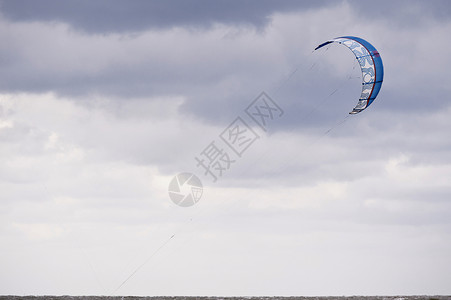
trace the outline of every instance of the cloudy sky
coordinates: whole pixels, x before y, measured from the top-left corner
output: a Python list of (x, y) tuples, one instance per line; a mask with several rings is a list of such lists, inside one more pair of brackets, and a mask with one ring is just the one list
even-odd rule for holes
[[(0, 294), (143, 295), (346, 295), (451, 294), (451, 104), (449, 98), (451, 7), (450, 1), (316, 1), (52, 1), (0, 0)], [(311, 52), (320, 42), (342, 35), (359, 36), (371, 42), (380, 51), (386, 74), (377, 100), (361, 114), (348, 116), (360, 94), (361, 74), (352, 52), (337, 44)], [(178, 207), (169, 198), (168, 186), (172, 178), (181, 171), (196, 174), (204, 186), (202, 200), (190, 207)], [(237, 156), (220, 137), (238, 117), (255, 133), (253, 142)], [(245, 111), (263, 91), (280, 108), (263, 130)], [(196, 163), (214, 142), (231, 164), (215, 179)]]

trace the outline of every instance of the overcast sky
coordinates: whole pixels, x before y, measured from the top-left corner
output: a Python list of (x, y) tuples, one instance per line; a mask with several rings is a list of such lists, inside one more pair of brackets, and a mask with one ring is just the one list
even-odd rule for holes
[[(450, 64), (451, 1), (95, 1), (2, 1), (0, 8), (0, 294), (143, 295), (373, 295), (451, 294), (451, 112), (449, 74)], [(360, 69), (349, 49), (336, 44), (311, 52), (317, 45), (329, 39), (346, 35), (360, 36), (373, 44), (380, 52), (386, 73), (379, 97), (367, 110), (357, 115), (348, 115), (358, 100), (361, 87)], [(169, 199), (168, 184), (180, 172), (192, 172), (201, 180), (204, 188), (201, 200), (191, 207), (179, 207)], [(255, 139), (239, 156), (228, 148), (221, 136), (238, 117), (253, 130)], [(230, 165), (215, 181), (196, 161), (213, 143), (229, 155)], [(247, 108), (263, 91), (279, 109), (263, 129), (245, 113)]]

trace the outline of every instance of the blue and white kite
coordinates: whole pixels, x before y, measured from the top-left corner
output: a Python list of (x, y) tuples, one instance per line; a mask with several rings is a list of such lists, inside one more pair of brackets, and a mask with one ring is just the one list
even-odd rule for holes
[(383, 80), (383, 67), (382, 60), (379, 53), (373, 45), (361, 38), (350, 36), (344, 36), (329, 40), (319, 45), (315, 50), (319, 49), (331, 43), (335, 42), (346, 46), (353, 52), (360, 65), (362, 73), (362, 90), (360, 98), (357, 104), (350, 114), (356, 114), (367, 108), (375, 99), (380, 91)]

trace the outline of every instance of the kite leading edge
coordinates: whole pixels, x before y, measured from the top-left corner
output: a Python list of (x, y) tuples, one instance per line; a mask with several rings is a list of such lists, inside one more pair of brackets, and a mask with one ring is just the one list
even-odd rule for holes
[(360, 98), (357, 104), (349, 114), (356, 114), (367, 108), (375, 99), (380, 91), (383, 80), (384, 71), (383, 68), (382, 60), (379, 53), (374, 46), (365, 40), (357, 37), (349, 36), (345, 36), (343, 37), (339, 37), (325, 42), (316, 47), (315, 50), (319, 49), (331, 43), (335, 42), (343, 45), (349, 48), (354, 54), (359, 63), (362, 73), (362, 90)]

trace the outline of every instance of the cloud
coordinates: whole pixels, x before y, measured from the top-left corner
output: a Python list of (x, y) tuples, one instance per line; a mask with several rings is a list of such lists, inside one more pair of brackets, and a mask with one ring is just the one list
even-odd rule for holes
[[(450, 61), (443, 51), (449, 48), (447, 2), (386, 2), (378, 6), (366, 1), (310, 2), (244, 2), (216, 7), (206, 3), (203, 11), (190, 7), (175, 12), (174, 5), (193, 5), (201, 2), (137, 2), (124, 7), (116, 1), (100, 7), (108, 12), (101, 14), (83, 2), (65, 7), (56, 2), (28, 3), (3, 1), (0, 23), (0, 141), (0, 234), (4, 243), (1, 278), (5, 283), (2, 293), (39, 294), (109, 294), (142, 264), (149, 260), (117, 293), (139, 295), (218, 295), (257, 294), (274, 295), (450, 293), (446, 280), (449, 268), (450, 155), (448, 86), (445, 79)], [(346, 34), (361, 36), (372, 42), (383, 56), (386, 77), (379, 97), (363, 114), (348, 116), (360, 93), (360, 71), (350, 50), (338, 45), (312, 53), (317, 43)], [(261, 136), (214, 184), (194, 160), (212, 140), (228, 151), (219, 136), (237, 116), (244, 118)], [(204, 183), (203, 199), (192, 208), (180, 209), (169, 201), (167, 185), (177, 172), (194, 172)], [(263, 90), (285, 111), (282, 117), (273, 120), (265, 133), (243, 112)], [(375, 15), (371, 19), (365, 13), (370, 3)]]
[(288, 0), (279, 1), (267, 0), (257, 2), (251, 1), (242, 1), (238, 3), (232, 3), (228, 1), (214, 1), (216, 2), (194, 0), (186, 1), (170, 1), (166, 3), (161, 3), (157, 1), (135, 1), (131, 3), (124, 3), (120, 1), (101, 1), (94, 3), (87, 1), (80, 1), (76, 4), (67, 4), (63, 5), (59, 2), (51, 0), (42, 2), (38, 5), (32, 1), (1, 1), (2, 13), (9, 19), (16, 22), (61, 22), (69, 24), (76, 29), (95, 34), (100, 33), (123, 32), (137, 32), (152, 29), (161, 29), (187, 26), (197, 28), (207, 28), (217, 23), (260, 27), (264, 27), (270, 20), (271, 15), (277, 12), (311, 9), (324, 5), (325, 1), (305, 1), (301, 2)]
[[(406, 0), (394, 1), (379, 1), (377, 5), (370, 1), (365, 1), (352, 0), (347, 1), (350, 5), (356, 7), (361, 18), (375, 18), (379, 20), (384, 20), (388, 24), (397, 28), (407, 29), (409, 27), (419, 28), (431, 20), (449, 21), (449, 14), (451, 7), (448, 1), (444, 0), (433, 0), (431, 5), (424, 5), (424, 1), (418, 0), (410, 1)], [(371, 15), (367, 14), (371, 10)]]
[[(369, 19), (354, 14), (359, 7), (344, 3), (321, 7), (316, 10), (275, 14), (263, 31), (237, 25), (217, 25), (200, 30), (179, 27), (147, 30), (134, 34), (112, 32), (106, 35), (88, 34), (72, 30), (65, 22), (49, 23), (28, 22), (10, 23), (7, 18), (2, 20), (3, 57), (8, 58), (0, 72), (0, 88), (5, 92), (55, 93), (62, 96), (73, 97), (80, 102), (88, 102), (93, 94), (123, 101), (138, 98), (157, 99), (168, 95), (186, 99), (180, 109), (205, 121), (226, 123), (249, 102), (263, 90), (272, 93), (294, 70), (298, 70), (278, 94), (276, 99), (289, 109), (283, 124), (299, 125), (297, 116), (311, 110), (311, 106), (339, 87), (341, 99), (358, 98), (358, 78), (347, 80), (350, 75), (358, 77), (359, 73), (353, 64), (353, 55), (344, 49), (333, 47), (327, 52), (309, 54), (318, 43), (335, 36), (353, 34), (368, 37), (381, 52), (386, 68), (386, 77), (380, 99), (391, 98), (381, 109), (406, 111), (422, 109), (431, 110), (443, 106), (448, 89), (443, 80), (447, 62), (438, 61), (446, 54), (430, 55), (448, 47), (448, 41), (442, 38), (449, 30), (449, 20), (436, 21), (430, 19), (414, 32), (407, 27), (394, 31), (385, 26), (379, 18)], [(332, 97), (321, 110), (329, 119), (341, 105), (350, 110), (356, 100), (345, 103)], [(435, 69), (433, 65), (442, 65), (443, 69)], [(315, 69), (309, 69), (316, 60)], [(429, 45), (436, 45), (433, 50)]]
[(421, 1), (387, 1), (379, 2), (377, 6), (371, 1), (293, 1), (289, 0), (279, 1), (270, 0), (258, 1), (242, 1), (238, 3), (231, 3), (227, 1), (217, 1), (213, 3), (209, 1), (170, 1), (164, 4), (157, 1), (136, 1), (126, 4), (120, 1), (99, 1), (95, 3), (88, 1), (79, 1), (75, 4), (62, 4), (58, 1), (50, 0), (42, 1), (38, 4), (33, 1), (25, 0), (14, 1), (4, 0), (0, 3), (3, 16), (13, 22), (29, 22), (66, 23), (76, 30), (92, 34), (143, 32), (150, 29), (166, 29), (176, 27), (187, 27), (207, 29), (218, 23), (227, 25), (250, 26), (258, 28), (263, 28), (269, 24), (273, 15), (294, 12), (310, 11), (343, 3), (348, 3), (357, 10), (362, 18), (367, 18), (366, 14), (371, 7), (371, 18), (388, 20), (396, 26), (418, 26), (418, 20), (437, 19), (443, 20), (449, 18), (450, 4), (445, 0), (434, 0), (432, 5), (426, 5)]

